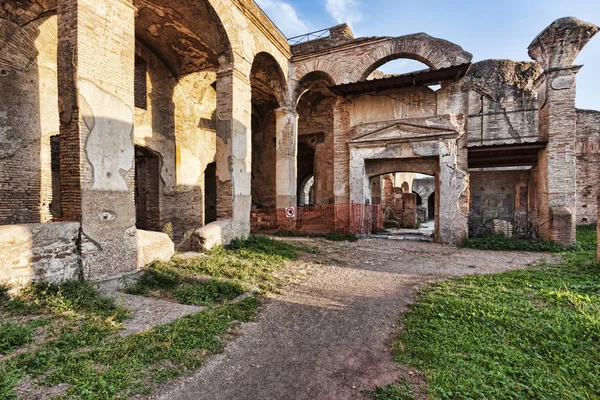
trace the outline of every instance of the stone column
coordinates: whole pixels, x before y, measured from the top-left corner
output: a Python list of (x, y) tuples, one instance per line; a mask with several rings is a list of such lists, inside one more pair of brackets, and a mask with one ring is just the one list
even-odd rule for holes
[(218, 72), (216, 85), (217, 89), (216, 126), (217, 136), (216, 153), (217, 197), (217, 221), (196, 230), (192, 239), (193, 247), (197, 249), (202, 248), (207, 249), (221, 244), (225, 244), (237, 237), (246, 238), (250, 232), (251, 188), (251, 87), (248, 75), (237, 69)]
[(572, 65), (579, 52), (598, 31), (598, 27), (574, 18), (562, 18), (555, 21), (536, 37), (529, 47), (529, 55), (541, 64), (544, 70), (538, 89), (539, 117), (539, 140), (547, 142), (546, 149), (540, 151), (538, 165), (539, 175), (538, 186), (539, 218), (539, 233), (544, 239), (551, 240), (567, 245), (574, 244), (576, 231), (577, 191), (577, 176), (575, 144), (576, 144), (576, 123), (577, 119), (575, 103), (576, 85), (576, 74), (581, 67)]
[(137, 254), (136, 245), (134, 190), (134, 156), (133, 133), (135, 36), (134, 31), (134, 9), (130, 0), (59, 0), (58, 5), (58, 73), (61, 145), (61, 188), (65, 219), (81, 221), (81, 254), (84, 278), (99, 279), (135, 271)]
[(292, 206), (297, 206), (297, 154), (298, 150), (297, 135), (297, 130), (298, 114), (292, 110), (287, 108), (280, 108), (275, 110), (276, 114), (276, 191), (277, 195), (276, 200), (276, 208), (281, 209)]
[(349, 153), (349, 149), (348, 144), (349, 140), (350, 120), (350, 114), (348, 109), (350, 104), (346, 99), (339, 97), (333, 108), (333, 117), (334, 121), (333, 134), (334, 148), (333, 152), (334, 164), (334, 189), (335, 203), (348, 203), (350, 199), (350, 195), (349, 180), (350, 176)]
[(350, 184), (350, 201), (354, 203), (364, 204), (366, 200), (371, 198), (369, 187), (369, 178), (366, 176), (364, 155), (359, 150), (353, 149), (351, 152), (351, 157), (349, 162), (350, 168), (348, 180)]
[(435, 220), (438, 228), (436, 231), (436, 241), (441, 243), (453, 245), (461, 244), (468, 233), (468, 196), (469, 178), (468, 173), (462, 170), (458, 166), (457, 151), (457, 145), (456, 140), (448, 140), (440, 143), (439, 168), (436, 179), (436, 205)]

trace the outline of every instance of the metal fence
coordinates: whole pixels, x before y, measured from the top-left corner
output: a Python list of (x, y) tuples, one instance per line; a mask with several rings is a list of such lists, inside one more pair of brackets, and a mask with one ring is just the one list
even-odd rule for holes
[(295, 217), (287, 217), (284, 210), (268, 209), (254, 210), (252, 214), (252, 227), (254, 232), (264, 231), (287, 231), (298, 234), (315, 235), (325, 235), (330, 233), (347, 234), (367, 234), (383, 230), (383, 218), (381, 206), (365, 204), (350, 203), (348, 204), (339, 204), (319, 205), (296, 207), (295, 212)]

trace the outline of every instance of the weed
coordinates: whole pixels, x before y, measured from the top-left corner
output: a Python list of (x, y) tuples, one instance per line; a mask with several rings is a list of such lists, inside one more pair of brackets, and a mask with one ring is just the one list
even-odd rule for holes
[(275, 272), (283, 267), (286, 261), (295, 259), (298, 254), (299, 248), (287, 243), (262, 236), (252, 236), (247, 240), (236, 239), (227, 247), (219, 246), (206, 253), (197, 257), (188, 258), (176, 257), (167, 262), (156, 262), (152, 264), (152, 268), (164, 268), (176, 271), (184, 275), (194, 274), (236, 280), (243, 283), (257, 284), (264, 290), (275, 290), (272, 282), (275, 280)]
[(32, 328), (26, 325), (18, 323), (4, 322), (0, 321), (0, 354), (6, 354), (10, 351), (32, 341), (33, 339), (33, 332)]
[(358, 236), (354, 234), (342, 234), (334, 232), (326, 235), (325, 234), (325, 239), (332, 241), (340, 242), (345, 241), (354, 242), (358, 240)]
[(185, 283), (181, 285), (174, 291), (173, 296), (177, 301), (183, 304), (187, 304), (199, 306), (210, 306), (216, 303), (220, 303), (224, 301), (231, 300), (244, 293), (245, 289), (243, 285), (237, 282), (233, 282), (213, 279), (199, 283)]
[(365, 396), (375, 400), (414, 400), (414, 394), (410, 386), (404, 379), (399, 382), (395, 384), (381, 387), (378, 388), (374, 391), (364, 391)]
[(509, 237), (502, 233), (493, 235), (487, 235), (479, 237), (467, 237), (462, 246), (476, 249), (485, 250), (503, 250), (526, 251), (555, 252), (578, 251), (596, 251), (597, 245), (596, 230), (596, 226), (582, 226), (577, 228), (577, 236), (576, 243), (571, 248), (558, 243), (550, 241), (528, 239), (524, 239), (513, 237)]

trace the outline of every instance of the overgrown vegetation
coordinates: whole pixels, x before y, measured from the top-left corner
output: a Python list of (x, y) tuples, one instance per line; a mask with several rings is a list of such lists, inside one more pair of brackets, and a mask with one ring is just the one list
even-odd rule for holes
[(594, 251), (596, 244), (596, 229), (595, 225), (588, 225), (586, 226), (581, 226), (577, 228), (577, 239), (575, 245), (570, 247), (551, 241), (538, 240), (509, 237), (502, 233), (492, 235), (490, 234), (478, 237), (467, 237), (462, 245), (465, 247), (483, 250), (506, 250), (523, 251), (546, 252), (586, 251)]
[(233, 241), (226, 247), (221, 246), (197, 257), (176, 257), (168, 262), (155, 262), (152, 267), (162, 271), (174, 271), (185, 276), (190, 274), (235, 280), (241, 283), (256, 285), (264, 290), (275, 290), (275, 273), (284, 267), (286, 261), (295, 259), (298, 255), (299, 248), (288, 243), (272, 239), (265, 236), (253, 236), (245, 240), (237, 239)]
[[(513, 271), (495, 275), (466, 277), (438, 284), (423, 291), (418, 302), (403, 320), (404, 330), (395, 344), (397, 362), (420, 368), (426, 375), (429, 399), (477, 398), (482, 399), (594, 399), (600, 397), (600, 269), (596, 261), (595, 234), (591, 228), (585, 227), (578, 231), (579, 250), (563, 253), (564, 261), (561, 265), (529, 270)], [(402, 399), (389, 390), (379, 389), (377, 399)]]
[(246, 291), (246, 287), (239, 282), (216, 279), (201, 280), (189, 273), (183, 274), (187, 271), (182, 271), (170, 266), (166, 266), (156, 263), (148, 268), (137, 282), (126, 285), (126, 292), (132, 294), (165, 298), (171, 298), (182, 304), (186, 304), (200, 306), (211, 306), (217, 303), (221, 303), (228, 300), (232, 300)]
[[(109, 399), (126, 397), (137, 394), (147, 394), (155, 384), (199, 367), (207, 354), (220, 351), (222, 347), (222, 339), (230, 329), (240, 322), (246, 321), (256, 313), (260, 302), (251, 296), (240, 302), (210, 309), (159, 327), (123, 338), (117, 336), (120, 326), (114, 319), (119, 313), (118, 308), (97, 293), (90, 299), (106, 305), (105, 309), (94, 308), (84, 311), (77, 306), (58, 313), (58, 309), (42, 307), (37, 310), (46, 317), (44, 324), (29, 321), (31, 331), (40, 337), (37, 341), (10, 354), (0, 362), (0, 399), (18, 398), (15, 388), (24, 379), (32, 380), (43, 394), (45, 388), (67, 382), (65, 392), (60, 394), (61, 398), (78, 399)], [(71, 290), (62, 296), (67, 303), (77, 304), (80, 299), (71, 297), (75, 291)], [(85, 293), (90, 293), (86, 285), (82, 284)], [(111, 311), (115, 313), (112, 317), (104, 317)]]
[(92, 284), (78, 282), (55, 285), (41, 283), (29, 286), (17, 296), (10, 297), (6, 285), (0, 287), (0, 399), (17, 399), (17, 387), (27, 381), (40, 398), (46, 397), (50, 387), (66, 383), (58, 394), (59, 398), (80, 399), (104, 399), (123, 398), (138, 394), (148, 394), (155, 384), (198, 368), (207, 354), (221, 351), (223, 337), (240, 322), (248, 321), (257, 312), (260, 302), (251, 296), (235, 303), (225, 303), (246, 291), (250, 284), (273, 285), (274, 274), (288, 260), (296, 258), (299, 249), (286, 243), (259, 236), (244, 240), (237, 240), (227, 247), (221, 247), (195, 258), (180, 258), (168, 263), (154, 263), (138, 282), (129, 286), (129, 292), (167, 297), (180, 303), (209, 306), (206, 310), (145, 332), (122, 337), (118, 334), (129, 313), (124, 307), (101, 295)]

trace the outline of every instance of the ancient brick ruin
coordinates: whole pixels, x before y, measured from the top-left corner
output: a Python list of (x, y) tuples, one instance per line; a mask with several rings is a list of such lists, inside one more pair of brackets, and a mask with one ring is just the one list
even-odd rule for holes
[[(598, 31), (597, 26), (569, 17), (552, 22), (528, 47), (533, 61), (487, 60), (471, 64), (472, 55), (456, 44), (421, 33), (395, 37), (355, 38), (347, 25), (335, 26), (321, 39), (288, 41), (252, 0), (5, 0), (0, 8), (0, 280), (19, 282), (35, 279), (103, 279), (132, 273), (153, 258), (169, 258), (174, 245), (161, 231), (169, 225), (177, 242), (189, 237), (185, 246), (209, 248), (249, 234), (252, 227), (295, 230), (298, 216), (284, 214), (287, 207), (309, 206), (318, 220), (320, 209), (334, 210), (334, 227), (355, 217), (335, 214), (345, 204), (378, 204), (395, 209), (405, 225), (434, 218), (436, 241), (458, 245), (467, 234), (489, 229), (502, 220), (513, 232), (573, 244), (576, 224), (597, 223), (600, 144), (600, 112), (575, 109), (577, 54)], [(385, 76), (376, 69), (397, 57), (422, 61), (429, 69), (403, 75)], [(399, 173), (413, 177), (400, 183)]]

